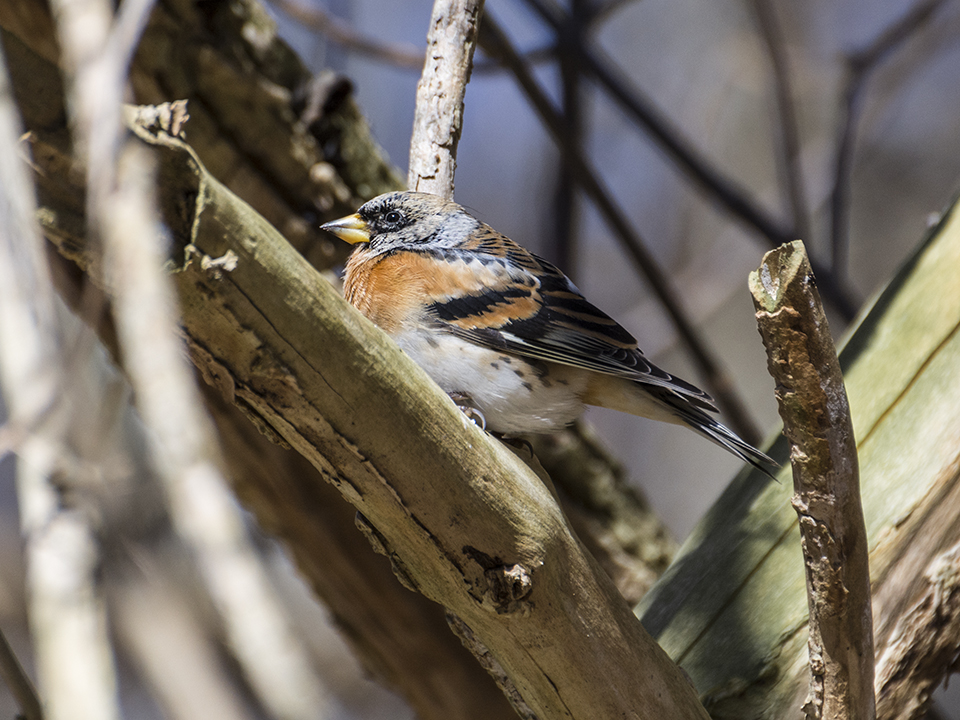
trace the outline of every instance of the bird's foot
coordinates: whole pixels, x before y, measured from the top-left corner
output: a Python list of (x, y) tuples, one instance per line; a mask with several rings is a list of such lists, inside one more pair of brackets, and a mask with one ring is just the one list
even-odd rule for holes
[(472, 398), (464, 393), (457, 392), (448, 394), (465, 416), (477, 425), (483, 430), (486, 430), (486, 421), (483, 413), (472, 404)]

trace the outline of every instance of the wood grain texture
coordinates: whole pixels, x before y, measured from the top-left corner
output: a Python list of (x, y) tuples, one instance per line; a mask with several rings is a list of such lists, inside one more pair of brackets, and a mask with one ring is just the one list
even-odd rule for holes
[[(344, 301), (270, 227), (212, 179), (201, 175), (190, 232), (181, 242), (193, 248), (194, 261), (184, 260), (177, 275), (185, 328), (197, 364), (222, 387), (232, 387), (232, 398), (300, 453), (360, 511), (402, 578), (462, 619), (495, 656), (538, 717), (705, 717), (688, 684), (641, 628), (611, 582), (574, 537), (548, 489), (513, 454), (469, 422), (443, 393), (383, 334)], [(166, 164), (202, 174), (193, 156), (177, 142), (166, 143)], [(221, 258), (229, 249), (239, 257), (235, 270), (221, 274), (204, 271), (198, 257)]]
[[(862, 498), (869, 547), (877, 656), (883, 656), (902, 614), (930, 587), (925, 570), (960, 539), (960, 527), (952, 520), (960, 509), (955, 497), (960, 459), (960, 343), (960, 219), (952, 204), (912, 258), (868, 309), (840, 353), (860, 460)], [(798, 711), (806, 695), (806, 604), (799, 534), (784, 470), (779, 484), (744, 472), (729, 487), (686, 542), (674, 564), (637, 609), (645, 625), (694, 680), (713, 718), (778, 718)], [(928, 675), (900, 677), (897, 683), (914, 688), (897, 697), (916, 697), (932, 681)], [(769, 451), (781, 463), (787, 459), (786, 442), (780, 437)], [(901, 706), (880, 701), (878, 717), (896, 717)]]

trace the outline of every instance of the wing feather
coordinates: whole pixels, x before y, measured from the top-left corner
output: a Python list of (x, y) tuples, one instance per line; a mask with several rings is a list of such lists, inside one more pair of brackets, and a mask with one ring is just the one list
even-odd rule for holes
[[(662, 370), (644, 357), (632, 335), (606, 314), (587, 301), (573, 283), (558, 269), (543, 259), (523, 249), (501, 234), (485, 226), (466, 243), (458, 247), (433, 250), (450, 266), (479, 263), (487, 280), (482, 287), (445, 283), (446, 295), (428, 304), (427, 311), (434, 322), (452, 334), (482, 345), (528, 357), (627, 378), (640, 383), (662, 387), (676, 393), (703, 410), (716, 411), (711, 398), (699, 388)], [(451, 273), (450, 278), (461, 277), (463, 273)]]

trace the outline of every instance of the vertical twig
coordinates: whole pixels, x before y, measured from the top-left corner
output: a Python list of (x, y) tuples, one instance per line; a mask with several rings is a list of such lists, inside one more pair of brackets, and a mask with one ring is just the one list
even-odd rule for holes
[(562, 121), (559, 114), (494, 19), (488, 11), (481, 29), (481, 42), (486, 52), (501, 61), (511, 72), (561, 150), (564, 161), (570, 164), (574, 176), (587, 195), (594, 202), (641, 273), (646, 279), (677, 330), (679, 338), (689, 352), (708, 391), (713, 395), (734, 429), (749, 443), (758, 444), (759, 433), (739, 398), (729, 377), (707, 348), (684, 311), (678, 296), (639, 236), (622, 211), (614, 202), (598, 175), (589, 164), (580, 149), (566, 145)]
[(152, 0), (131, 0), (122, 4), (113, 25), (111, 5), (101, 0), (55, 0), (68, 80), (68, 105), (79, 159), (86, 164), (89, 228), (102, 245), (104, 274), (114, 300), (113, 309), (125, 367), (133, 384), (139, 409), (148, 427), (153, 459), (165, 488), (172, 521), (193, 552), (223, 622), (229, 643), (259, 700), (280, 720), (310, 720), (330, 714), (329, 702), (283, 612), (246, 533), (243, 520), (225, 480), (212, 425), (202, 410), (194, 378), (178, 335), (178, 312), (170, 283), (163, 275), (163, 237), (153, 196), (155, 192), (153, 158), (140, 143), (127, 137), (122, 121), (122, 101), (129, 63), (152, 7)]
[[(5, 64), (0, 60), (0, 255), (0, 380), (18, 441), (18, 495), (22, 527), (25, 536), (30, 623), (35, 646), (38, 672), (46, 701), (46, 715), (53, 720), (108, 720), (120, 716), (115, 697), (116, 683), (102, 602), (95, 581), (99, 560), (95, 535), (86, 511), (68, 505), (58, 487), (72, 483), (71, 466), (63, 459), (63, 437), (71, 407), (62, 381), (66, 362), (53, 287), (43, 253), (43, 241), (34, 222), (35, 206), (31, 180), (17, 152), (18, 123)], [(39, 704), (31, 699), (23, 711), (37, 713)]]
[(870, 43), (847, 56), (847, 78), (840, 113), (841, 118), (834, 159), (834, 182), (830, 197), (831, 269), (838, 283), (843, 281), (847, 274), (851, 183), (857, 126), (867, 82), (877, 66), (926, 23), (945, 1), (943, 0), (920, 0), (896, 21), (887, 27)]
[(453, 198), (457, 146), (462, 127), (464, 97), (471, 70), (483, 0), (435, 0), (427, 42), (426, 58), (422, 76), (417, 89), (415, 117), (410, 149), (408, 177), (408, 187), (412, 190), (432, 193), (447, 198)]
[(759, 269), (750, 274), (750, 287), (756, 308), (758, 325), (768, 354), (768, 366), (777, 386), (777, 397), (786, 436), (790, 442), (795, 494), (792, 503), (799, 516), (806, 573), (809, 613), (810, 691), (804, 710), (807, 718), (838, 720), (871, 720), (875, 717), (873, 635), (867, 540), (860, 498), (857, 450), (841, 371), (812, 273), (802, 242), (796, 241), (766, 254)]
[(797, 238), (810, 242), (809, 214), (805, 197), (803, 174), (800, 162), (800, 146), (799, 131), (793, 97), (791, 77), (786, 56), (786, 44), (777, 19), (775, 8), (770, 0), (752, 0), (751, 4), (760, 30), (774, 74), (774, 85), (781, 138), (784, 171), (790, 209)]
[[(565, 135), (563, 145), (580, 148), (583, 131), (582, 92), (582, 81), (576, 48), (581, 42), (579, 36), (585, 29), (588, 8), (585, 0), (573, 0), (569, 17), (557, 34), (556, 46), (561, 74), (563, 127)], [(578, 213), (577, 183), (571, 166), (562, 160), (553, 199), (551, 217), (552, 244), (556, 249), (556, 263), (569, 275), (575, 279), (576, 246), (576, 228)]]

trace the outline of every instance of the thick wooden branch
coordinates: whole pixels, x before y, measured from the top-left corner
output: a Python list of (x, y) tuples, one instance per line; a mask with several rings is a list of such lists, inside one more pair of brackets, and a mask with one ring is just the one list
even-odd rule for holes
[(411, 190), (433, 193), (448, 198), (453, 198), (456, 152), (462, 127), (464, 97), (471, 70), (483, 0), (435, 0), (428, 34), (425, 65), (418, 87), (407, 184)]
[[(442, 610), (421, 596), (404, 590), (366, 544), (358, 546), (352, 511), (310, 465), (269, 442), (236, 419), (236, 409), (224, 402), (211, 405), (208, 393), (208, 405), (217, 421), (235, 486), (256, 513), (262, 526), (285, 541), (305, 574), (327, 604), (365, 664), (379, 679), (403, 693), (422, 718), (492, 718), (511, 712), (486, 675), (447, 630)], [(71, 257), (80, 257), (86, 234), (83, 176), (73, 166), (60, 95), (60, 80), (56, 67), (13, 34), (4, 32), (4, 48), (16, 72), (15, 92), (30, 131), (29, 148), (35, 159), (45, 232)], [(576, 497), (585, 493), (602, 495), (604, 507), (582, 503), (574, 514), (578, 533), (587, 540), (627, 595), (639, 593), (662, 568), (671, 549), (656, 518), (608, 481), (610, 460), (586, 448), (576, 434), (564, 437), (565, 467), (571, 467), (570, 454), (591, 472), (569, 477)], [(365, 157), (365, 125), (357, 115), (355, 124), (343, 105), (322, 115), (320, 125), (336, 120), (345, 164), (339, 174), (360, 182), (367, 174), (363, 166), (377, 167), (377, 156)], [(91, 294), (82, 277), (63, 260), (58, 261), (59, 290), (82, 313), (82, 296)], [(115, 328), (99, 314), (87, 319), (116, 352)], [(190, 126), (189, 133), (211, 152), (206, 133), (211, 131), (201, 112), (199, 131)], [(42, 31), (26, 32), (32, 46), (44, 48)], [(643, 516), (643, 532), (632, 532), (625, 522)], [(168, 17), (158, 24), (164, 33), (174, 32)], [(42, 6), (28, 5), (22, 18), (42, 10)], [(359, 141), (347, 140), (357, 133), (349, 128), (359, 126)], [(9, 25), (10, 17), (0, 12), (0, 20)], [(646, 548), (647, 536), (656, 544)]]
[[(499, 662), (538, 717), (593, 717), (647, 707), (651, 717), (703, 716), (691, 688), (634, 619), (613, 585), (572, 535), (547, 488), (512, 454), (477, 428), (385, 336), (360, 316), (261, 218), (205, 173), (193, 154), (179, 142), (160, 137), (162, 208), (178, 246), (177, 274), (185, 330), (194, 360), (211, 384), (247, 412), (263, 430), (299, 451), (362, 512), (364, 526), (404, 580), (457, 615)], [(235, 255), (235, 265), (216, 262)]]
[[(635, 623), (612, 584), (570, 533), (549, 491), (513, 455), (474, 426), (396, 346), (344, 302), (272, 229), (208, 177), (184, 147), (163, 138), (166, 171), (181, 175), (179, 183), (168, 178), (165, 187), (186, 187), (189, 175), (196, 177), (197, 195), (191, 224), (175, 229), (184, 251), (178, 274), (185, 330), (197, 365), (221, 389), (304, 456), (363, 514), (364, 523), (407, 582), (460, 617), (499, 661), (539, 718), (619, 715), (644, 704), (652, 717), (687, 717), (702, 712), (683, 678)], [(236, 268), (227, 272), (205, 270), (203, 258), (221, 258), (229, 251), (237, 256)], [(167, 199), (182, 213), (182, 194)], [(572, 607), (563, 598), (577, 598)]]
[[(876, 656), (884, 659), (877, 667), (879, 718), (919, 717), (921, 701), (948, 672), (947, 649), (960, 647), (960, 631), (952, 591), (938, 592), (936, 587), (952, 588), (952, 580), (931, 582), (929, 569), (946, 567), (942, 553), (960, 542), (960, 421), (960, 282), (955, 268), (960, 267), (960, 214), (953, 204), (904, 268), (876, 300), (840, 353), (860, 463), (861, 491), (871, 570)], [(797, 518), (791, 507), (789, 487), (746, 472), (735, 480), (687, 541), (673, 565), (638, 608), (644, 624), (692, 677), (714, 718), (778, 718), (798, 714), (806, 698), (808, 681), (805, 584)], [(902, 643), (906, 620), (920, 608), (928, 627), (938, 628), (936, 666), (911, 660), (912, 648)], [(787, 444), (782, 438), (769, 450), (776, 460), (787, 460)]]
[(786, 436), (790, 442), (795, 495), (792, 503), (798, 515), (806, 573), (809, 619), (810, 694), (803, 708), (807, 719), (870, 720), (875, 716), (872, 618), (866, 533), (860, 500), (857, 452), (843, 378), (812, 271), (801, 240), (766, 253), (758, 270), (750, 274), (750, 287), (757, 313), (757, 320), (768, 356), (768, 366), (777, 386), (777, 397)]

